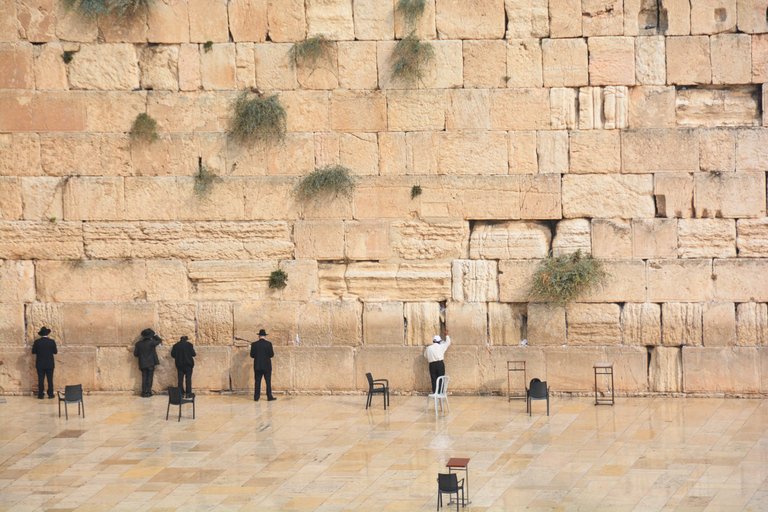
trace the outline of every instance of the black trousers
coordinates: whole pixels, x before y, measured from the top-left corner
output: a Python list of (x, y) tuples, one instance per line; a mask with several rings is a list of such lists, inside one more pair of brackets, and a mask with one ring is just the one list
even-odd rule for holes
[[(177, 368), (178, 380), (178, 386), (182, 394), (190, 395), (192, 392), (192, 379), (193, 367), (186, 367), (184, 368)], [(186, 382), (186, 387), (182, 386)]]
[(274, 396), (272, 395), (271, 382), (271, 370), (262, 370), (254, 369), (255, 385), (254, 395), (254, 399), (260, 399), (261, 383), (263, 376), (266, 383), (266, 393), (268, 398), (270, 399)]
[(47, 379), (48, 387), (48, 397), (54, 397), (53, 381), (53, 377), (54, 369), (52, 368), (50, 369), (37, 369), (38, 383), (38, 397), (41, 398), (44, 396), (44, 378)]
[(436, 392), (436, 384), (438, 377), (445, 375), (445, 369), (444, 360), (439, 360), (441, 361), (429, 362), (429, 369), (432, 387), (432, 393)]
[(154, 367), (149, 368), (141, 369), (142, 375), (142, 396), (147, 396), (151, 395), (152, 391), (153, 381)]

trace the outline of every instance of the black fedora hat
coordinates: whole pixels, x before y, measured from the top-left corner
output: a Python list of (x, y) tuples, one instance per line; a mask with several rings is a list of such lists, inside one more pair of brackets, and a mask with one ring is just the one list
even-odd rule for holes
[(38, 335), (42, 336), (46, 336), (51, 333), (51, 330), (48, 328), (44, 326), (39, 330)]
[(141, 331), (141, 336), (144, 337), (151, 337), (155, 335), (155, 333), (152, 328), (147, 328)]
[(263, 328), (259, 330), (258, 335), (259, 336), (267, 336), (267, 333)]

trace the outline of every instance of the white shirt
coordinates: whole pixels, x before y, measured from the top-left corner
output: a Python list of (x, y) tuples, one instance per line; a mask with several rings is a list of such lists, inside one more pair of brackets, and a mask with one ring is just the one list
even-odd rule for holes
[(450, 336), (446, 336), (445, 341), (438, 343), (433, 343), (425, 349), (424, 355), (427, 359), (429, 363), (443, 360), (445, 352), (449, 347), (451, 343)]

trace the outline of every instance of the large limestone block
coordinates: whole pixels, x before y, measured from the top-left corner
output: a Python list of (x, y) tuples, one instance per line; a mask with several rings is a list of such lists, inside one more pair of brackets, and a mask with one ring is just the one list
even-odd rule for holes
[(659, 304), (649, 303), (627, 303), (622, 307), (621, 318), (622, 344), (629, 345), (648, 346), (661, 344), (661, 308)]
[(768, 142), (768, 129), (764, 129), (742, 130), (736, 132), (736, 170), (763, 171), (768, 165), (768, 155), (766, 155), (765, 147)]
[(67, 181), (64, 188), (63, 205), (64, 219), (69, 220), (116, 220), (124, 218), (124, 197), (123, 178), (78, 177)]
[(228, 12), (227, 7), (228, 1), (222, 0), (188, 0), (189, 8), (190, 42), (204, 43), (208, 41), (217, 42), (225, 42), (229, 40)]
[(24, 306), (21, 304), (6, 304), (0, 303), (0, 312), (3, 314), (0, 317), (0, 346), (4, 347), (22, 345), (25, 341), (24, 333), (25, 329)]
[(551, 304), (535, 303), (529, 303), (528, 306), (527, 332), (529, 345), (536, 347), (548, 345), (565, 345), (567, 341), (566, 326), (566, 311), (565, 307)]
[[(231, 115), (232, 104), (237, 96), (235, 92), (226, 93), (220, 92), (187, 92), (179, 93), (167, 91), (157, 91), (147, 97), (146, 112), (155, 119), (165, 132), (178, 133), (201, 132), (218, 132), (228, 129)], [(194, 169), (189, 173), (195, 173)]]
[(555, 236), (552, 241), (552, 252), (553, 256), (568, 254), (580, 251), (585, 254), (591, 254), (592, 249), (591, 236), (590, 221), (586, 219), (566, 219), (558, 222)]
[[(498, 394), (503, 396), (510, 392), (512, 396), (525, 397), (525, 389), (529, 383), (526, 377), (534, 375), (542, 377), (546, 375), (546, 369), (543, 350), (532, 347), (495, 347), (491, 350), (481, 350), (479, 355), (480, 359), (479, 374), (479, 393), (487, 393)], [(521, 372), (507, 372), (507, 361), (526, 361), (526, 376)]]
[(480, 0), (473, 2), (457, 2), (450, 0), (436, 0), (436, 14), (435, 21), (439, 39), (499, 39), (504, 37), (505, 29), (505, 0)]
[(385, 132), (378, 134), (379, 150), (378, 149), (379, 158), (379, 174), (382, 176), (404, 175), (406, 173), (407, 159), (406, 134), (401, 132)]
[(604, 260), (602, 264), (607, 276), (604, 282), (577, 299), (581, 302), (646, 302), (646, 265), (644, 261)]
[(412, 217), (418, 206), (410, 197), (410, 187), (402, 185), (386, 186), (376, 186), (373, 182), (363, 185), (357, 187), (352, 204), (353, 215), (348, 215), (343, 218), (353, 218), (358, 220), (367, 219), (396, 218)]
[(276, 42), (290, 42), (305, 40), (307, 26), (305, 14), (305, 5), (304, 0), (268, 0), (268, 12), (267, 10), (269, 33), (269, 40)]
[(386, 112), (386, 98), (383, 94), (376, 92), (341, 91), (333, 93), (331, 97), (331, 127), (335, 130), (345, 132), (363, 132), (382, 131), (386, 130), (387, 121)]
[(178, 90), (179, 86), (178, 76), (179, 50), (179, 46), (150, 46), (141, 50), (139, 54), (139, 65), (141, 72), (141, 87), (144, 89), (155, 90)]
[(764, 217), (766, 212), (765, 195), (765, 175), (761, 172), (744, 172), (742, 173), (700, 173), (694, 175), (694, 204), (696, 217), (735, 218), (753, 217), (757, 218)]
[(355, 33), (352, 0), (308, 0), (306, 4), (307, 36), (314, 36), (323, 35), (332, 40), (355, 40)]
[(632, 258), (632, 246), (631, 225), (630, 221), (618, 219), (593, 219), (591, 225), (591, 236), (592, 242), (591, 253), (595, 258), (606, 259), (628, 259)]
[(513, 304), (494, 302), (488, 302), (488, 326), (489, 344), (495, 346), (517, 346), (523, 339), (527, 339), (527, 307), (523, 304)]
[(82, 384), (83, 388), (86, 392), (92, 390), (96, 387), (96, 376), (98, 371), (97, 364), (97, 347), (87, 347), (68, 346), (60, 348), (56, 356), (55, 381), (56, 388), (63, 388), (67, 385)]
[(376, 302), (370, 303), (366, 302), (363, 307), (363, 343), (366, 345), (377, 345), (382, 344), (403, 346), (405, 341), (404, 319), (403, 302)]
[(32, 1), (25, 0), (18, 2), (4, 2), (0, 7), (0, 40), (7, 41), (13, 41), (24, 39), (37, 43), (55, 40), (56, 10), (53, 0)]
[(746, 84), (751, 82), (751, 36), (744, 34), (719, 34), (711, 37), (712, 80), (713, 84)]
[[(179, 62), (178, 67), (179, 73), (178, 77), (179, 81), (179, 89), (182, 91), (196, 91), (202, 87), (202, 83), (200, 64), (200, 49), (198, 44), (181, 44), (179, 51)], [(255, 60), (253, 55), (254, 51), (253, 47), (250, 48), (255, 74)]]
[(293, 235), (296, 245), (296, 256), (302, 258), (329, 259), (343, 259), (345, 246), (344, 233), (344, 223), (339, 220), (305, 220), (295, 222)]
[(766, 10), (768, 10), (768, 1), (764, 0), (737, 0), (737, 22), (739, 32), (754, 33), (763, 33), (768, 32), (768, 19), (766, 16)]
[(3, 394), (28, 393), (37, 389), (37, 384), (36, 373), (34, 365), (34, 358), (30, 356), (30, 348), (26, 347), (1, 347), (0, 352), (0, 390)]
[(360, 40), (380, 40), (392, 39), (394, 36), (394, 12), (393, 5), (387, 2), (382, 2), (375, 0), (361, 0), (353, 2), (354, 17), (355, 39)]
[(655, 258), (672, 258), (676, 257), (678, 250), (678, 242), (677, 221), (670, 219), (633, 219), (632, 223), (633, 257), (642, 259)]
[(662, 306), (662, 344), (668, 346), (697, 346), (702, 344), (703, 334), (702, 305), (698, 303), (664, 303)]
[(456, 345), (476, 345), (485, 346), (489, 343), (487, 328), (488, 324), (487, 313), (487, 304), (479, 302), (468, 303), (454, 302), (448, 302), (446, 309), (446, 332), (450, 332), (452, 343)]
[(621, 133), (616, 130), (583, 130), (583, 131), (570, 131), (569, 150), (569, 173), (602, 173), (621, 172)]
[(234, 331), (233, 337), (242, 339), (235, 340), (235, 344), (241, 346), (248, 346), (248, 341), (242, 340), (256, 340), (259, 330), (263, 328), (267, 331), (269, 339), (276, 345), (297, 345), (301, 343), (301, 339), (298, 335), (298, 324), (300, 303), (289, 301), (267, 300), (262, 300), (254, 302), (238, 302), (233, 305)]
[(768, 305), (762, 303), (749, 302), (736, 305), (736, 345), (747, 346), (768, 345)]
[(731, 219), (681, 219), (678, 223), (678, 242), (679, 246), (678, 253), (680, 258), (699, 258), (706, 257), (721, 258), (736, 257), (736, 221)]
[(378, 74), (376, 59), (376, 43), (372, 41), (353, 41), (351, 42), (341, 42), (337, 43), (339, 86), (348, 89), (375, 89), (378, 85)]
[(768, 78), (768, 59), (766, 59), (766, 55), (768, 55), (768, 34), (761, 34), (752, 36), (752, 83), (758, 83), (765, 82)]
[[(242, 220), (244, 217), (243, 180), (229, 179), (214, 183), (206, 195), (198, 195), (194, 189), (194, 178), (170, 177), (162, 178), (126, 178), (125, 183), (125, 220), (145, 221), (196, 220), (219, 220), (223, 221)], [(248, 217), (257, 219), (260, 217), (251, 215)], [(265, 208), (263, 203), (257, 209)]]
[[(62, 319), (62, 327), (61, 340), (68, 345), (95, 346), (132, 346), (138, 339), (141, 331), (145, 328), (155, 326), (155, 305), (148, 303), (129, 303), (119, 304), (97, 303), (67, 303), (62, 305), (61, 311)], [(166, 336), (164, 332), (157, 332), (162, 337)]]
[(549, 0), (549, 15), (550, 37), (555, 38), (561, 38), (578, 37), (582, 36), (582, 9), (581, 0)]
[(293, 257), (293, 245), (290, 240), (290, 225), (285, 222), (254, 222), (197, 222), (193, 223), (163, 222), (113, 223), (91, 222), (84, 224), (84, 240), (89, 254), (93, 257), (102, 259), (113, 258), (172, 258), (185, 257), (195, 259), (241, 259), (260, 258), (264, 259), (289, 258)]
[[(548, 36), (550, 32), (550, 22), (547, 3), (545, 0), (504, 0), (504, 6), (506, 13), (506, 39), (523, 38), (539, 38)], [(566, 37), (572, 35), (581, 36), (580, 27), (578, 34), (562, 34), (553, 37)], [(444, 0), (445, 4), (451, 0)]]
[(431, 300), (442, 301), (450, 297), (451, 289), (451, 274), (450, 263), (407, 263), (397, 264), (365, 263), (361, 262), (349, 264), (345, 274), (345, 279), (350, 293), (366, 301), (394, 300), (399, 301), (420, 301)]
[(338, 71), (337, 66), (338, 56), (336, 44), (331, 44), (327, 56), (319, 59), (314, 65), (300, 64), (296, 69), (299, 86), (305, 89), (327, 89), (329, 90), (338, 88)]
[(235, 45), (235, 76), (236, 88), (240, 89), (244, 89), (256, 87), (255, 46), (251, 43), (239, 43)]
[[(430, 43), (434, 51), (434, 58), (425, 65), (422, 78), (417, 82), (420, 87), (432, 89), (448, 89), (461, 88), (463, 84), (462, 40), (443, 40)], [(391, 76), (391, 57), (396, 44), (394, 41), (382, 41), (377, 44), (377, 57), (379, 84), (382, 89), (402, 88), (417, 85), (400, 82)]]
[(503, 260), (499, 261), (499, 299), (503, 302), (528, 302), (531, 298), (530, 290), (531, 280), (541, 260), (521, 260)]
[[(133, 353), (133, 343), (131, 346), (113, 347), (98, 347), (96, 354), (96, 381), (93, 389), (97, 391), (131, 391), (137, 393), (141, 390), (141, 373), (138, 367), (137, 360)], [(162, 387), (156, 378), (153, 386), (156, 392)], [(171, 369), (166, 361), (165, 368), (166, 373)]]
[(508, 171), (508, 161), (507, 134), (503, 132), (495, 132), (483, 131), (473, 132), (463, 131), (461, 132), (447, 132), (438, 134), (438, 173), (449, 175), (470, 174), (493, 175), (506, 175)]
[(37, 334), (41, 327), (45, 326), (52, 330), (52, 338), (58, 338), (60, 344), (67, 341), (60, 337), (64, 334), (63, 311), (63, 304), (35, 302), (25, 306), (25, 316), (24, 320), (26, 327), (26, 344), (29, 345), (39, 336)]
[(736, 134), (733, 130), (727, 129), (711, 129), (700, 131), (700, 169), (703, 171), (735, 171), (736, 138)]
[(340, 139), (340, 160), (341, 164), (354, 169), (355, 174), (362, 175), (379, 175), (379, 166), (378, 141), (377, 134), (371, 133), (363, 133), (361, 134), (341, 134)]
[(755, 393), (760, 391), (760, 362), (758, 349), (745, 347), (683, 347), (682, 352), (682, 360), (684, 372), (683, 381), (684, 391), (690, 393), (702, 392), (709, 393), (715, 392), (734, 393)]
[[(290, 347), (293, 378), (292, 389), (300, 391), (348, 391), (356, 388), (355, 383), (359, 377), (356, 371), (355, 359), (356, 351), (350, 347)], [(374, 378), (385, 377), (374, 371)], [(367, 391), (367, 380), (364, 387)], [(365, 374), (361, 375), (365, 381)]]
[(494, 130), (527, 130), (548, 129), (550, 125), (549, 106), (549, 94), (546, 89), (538, 88), (518, 88), (503, 90), (493, 90), (491, 96), (491, 125)]
[[(441, 307), (439, 303), (435, 302), (406, 302), (403, 308), (405, 320), (405, 344), (409, 346), (421, 346), (430, 343), (434, 335), (439, 334), (441, 325)], [(444, 309), (442, 313), (444, 316)]]
[(578, 127), (578, 90), (574, 88), (552, 88), (550, 91), (550, 103), (551, 125), (552, 129), (574, 129)]
[[(546, 380), (551, 392), (579, 392), (593, 392), (594, 388), (593, 364), (604, 361), (605, 352), (602, 348), (594, 347), (546, 347), (544, 352), (546, 372), (542, 380)], [(614, 373), (618, 376), (615, 368)]]
[[(389, 378), (390, 391), (394, 393), (398, 390), (428, 393), (431, 385), (428, 368), (428, 363), (423, 354), (424, 347), (381, 347), (375, 346), (373, 347), (364, 347), (355, 352), (354, 363), (354, 377), (355, 389), (362, 390), (367, 390), (367, 383), (365, 373), (370, 372), (374, 378)], [(464, 363), (456, 362), (453, 367), (457, 369)], [(431, 337), (427, 342), (431, 343)]]
[(37, 134), (0, 134), (0, 176), (32, 176), (41, 174), (40, 169), (40, 142)]
[[(99, 135), (79, 134), (68, 135), (56, 134), (54, 135), (44, 135), (41, 141), (41, 166), (47, 175), (67, 176), (66, 183), (79, 181), (81, 176), (117, 176), (131, 174), (129, 138), (123, 135), (103, 134)], [(83, 154), (89, 154), (91, 158), (84, 159)], [(98, 183), (98, 181), (91, 180), (83, 183)]]
[(28, 221), (0, 221), (0, 258), (7, 259), (71, 259), (80, 258), (84, 255), (82, 236), (82, 222), (51, 222), (46, 220), (42, 222)]
[(234, 316), (232, 304), (227, 302), (199, 302), (196, 307), (197, 333), (198, 343), (205, 345), (231, 345), (233, 338), (233, 321)]
[(723, 126), (758, 125), (760, 121), (758, 102), (754, 89), (750, 86), (733, 86), (726, 90), (703, 88), (684, 89), (677, 92), (676, 99), (676, 118), (678, 126)]
[[(350, 260), (369, 260), (373, 259), (384, 260), (389, 259), (393, 253), (392, 238), (396, 237), (400, 232), (395, 229), (390, 230), (390, 225), (389, 221), (369, 220), (361, 221), (345, 221), (343, 228), (343, 258)], [(427, 253), (421, 253), (413, 259), (428, 258)]]
[(538, 172), (537, 137), (537, 133), (533, 131), (509, 131), (509, 155), (508, 157), (510, 174), (534, 174)]
[(574, 303), (568, 305), (566, 309), (567, 329), (567, 345), (611, 345), (620, 344), (622, 339), (621, 325), (620, 321), (621, 309), (618, 304), (592, 304)]
[(5, 89), (33, 89), (35, 84), (35, 78), (33, 66), (33, 48), (31, 44), (25, 43), (16, 44), (0, 43), (0, 88)]
[[(161, 302), (156, 304), (156, 308), (157, 322), (155, 326), (155, 331), (163, 333), (164, 339), (169, 343), (175, 343), (182, 336), (187, 336), (192, 343), (198, 343), (202, 336), (202, 325), (199, 332), (196, 318), (197, 304), (190, 302)], [(229, 340), (231, 343), (231, 334)]]
[(619, 35), (623, 34), (624, 22), (623, 0), (582, 0), (582, 14), (583, 36), (604, 36)]
[(62, 191), (63, 180), (59, 178), (47, 178), (25, 177), (21, 179), (21, 197), (23, 208), (23, 220), (46, 220), (51, 221), (63, 218)]
[(562, 185), (563, 216), (567, 218), (590, 217), (615, 217), (622, 218), (645, 217), (653, 217), (655, 212), (653, 196), (653, 177), (649, 175), (567, 175), (563, 176)]
[(189, 296), (189, 283), (187, 277), (187, 270), (184, 262), (176, 260), (148, 260), (146, 263), (146, 276), (147, 283), (146, 296), (147, 300), (154, 301), (160, 301), (164, 300), (175, 301), (187, 300)]
[(56, 2), (50, 6), (53, 16), (55, 27), (56, 38), (62, 41), (83, 42), (92, 42), (96, 41), (99, 35), (97, 17), (82, 16), (77, 10), (69, 8), (66, 3), (60, 2)]
[(205, 90), (230, 90), (235, 88), (236, 80), (236, 48), (234, 43), (218, 43), (212, 45), (209, 51), (203, 50), (200, 56), (201, 62), (201, 81), (202, 85)]
[(586, 41), (582, 39), (542, 39), (543, 65), (543, 78), (545, 87), (568, 87), (588, 85), (589, 78), (588, 65), (588, 51)]
[(642, 129), (622, 132), (622, 159), (624, 172), (637, 173), (646, 173), (650, 171), (695, 171), (699, 169), (699, 152), (698, 133), (690, 129), (679, 130), (669, 129)]
[(452, 345), (451, 349), (447, 351), (445, 356), (446, 374), (450, 375), (449, 393), (474, 394), (480, 385), (481, 371), (481, 359), (487, 352), (483, 347), (469, 346), (456, 346)]
[(296, 69), (292, 66), (289, 54), (292, 45), (285, 43), (272, 44), (270, 43), (261, 43), (254, 46), (254, 51), (256, 62), (256, 81), (258, 88), (263, 90), (278, 89), (282, 90), (291, 89), (295, 89), (298, 85), (296, 73)]
[(676, 89), (672, 87), (653, 86), (633, 87), (629, 96), (629, 125), (633, 128), (670, 128), (675, 127), (678, 119), (676, 112)]
[(648, 391), (648, 362), (647, 349), (642, 347), (606, 346), (604, 360), (614, 362), (615, 384), (617, 392), (635, 393)]
[(768, 266), (768, 260), (760, 259), (729, 259), (723, 260), (715, 259), (713, 265), (714, 297), (718, 300), (738, 302), (747, 302), (754, 301), (763, 302), (768, 301), (768, 287), (762, 279), (757, 279), (756, 276), (761, 276)]
[(737, 243), (738, 253), (740, 257), (764, 257), (768, 256), (768, 219), (741, 219), (737, 221)]
[(0, 109), (4, 114), (0, 119), (0, 131), (7, 132), (36, 131), (80, 131), (85, 129), (86, 123), (86, 111), (83, 97), (56, 91), (34, 94), (16, 90), (10, 91), (0, 90)]
[(658, 216), (670, 218), (690, 218), (694, 216), (693, 204), (694, 180), (690, 174), (659, 173), (654, 176), (654, 194)]
[(321, 346), (356, 346), (362, 344), (362, 304), (355, 300), (344, 300), (340, 301), (311, 301), (299, 306), (298, 325), (298, 332), (302, 345)]
[[(188, 264), (189, 270), (189, 278), (192, 284), (194, 298), (198, 300), (220, 300), (267, 298), (277, 296), (279, 292), (268, 289), (269, 274), (278, 268), (277, 261), (258, 260), (252, 261), (232, 261), (220, 260), (218, 261), (193, 261)], [(292, 279), (289, 275), (289, 284)]]
[(148, 12), (147, 29), (147, 35), (149, 43), (186, 43), (190, 41), (189, 7), (187, 0), (162, 0), (156, 2)]
[(83, 45), (68, 67), (70, 84), (74, 89), (119, 90), (131, 90), (139, 88), (140, 84), (139, 79), (140, 74), (136, 52), (132, 44), (100, 44), (98, 45)]
[(666, 81), (665, 38), (661, 36), (635, 37), (635, 77), (638, 84), (649, 85), (664, 85)]
[(522, 221), (509, 221), (498, 223), (487, 223), (479, 222), (474, 225), (470, 237), (470, 258), (477, 259), (497, 259), (501, 260), (539, 258), (546, 257), (549, 251), (552, 234), (548, 226), (542, 223)]
[(711, 83), (710, 46), (708, 36), (673, 36), (666, 39), (667, 69), (667, 83), (678, 85), (691, 85)]
[(714, 280), (711, 260), (706, 259), (668, 260), (650, 260), (648, 266), (648, 299), (653, 302), (674, 301), (704, 301), (712, 298), (714, 288), (717, 284)]
[(14, 303), (33, 302), (35, 297), (34, 268), (33, 262), (29, 261), (20, 261), (6, 260), (0, 262), (0, 303)]
[(0, 219), (5, 220), (18, 220), (22, 218), (23, 208), (20, 181), (16, 178), (0, 177)]
[(736, 321), (735, 304), (728, 302), (711, 302), (705, 304), (703, 308), (703, 342), (704, 346), (732, 346), (736, 344)]
[[(145, 93), (134, 91), (110, 91), (104, 92), (90, 91), (81, 93), (84, 100), (86, 121), (84, 130), (95, 132), (121, 132), (117, 135), (104, 135), (103, 140), (120, 139), (127, 140), (123, 134), (129, 132), (138, 114), (146, 112), (147, 106), (147, 97)], [(114, 162), (107, 160), (102, 167), (106, 170), (114, 167)], [(167, 130), (171, 131), (173, 128), (162, 123), (158, 123), (162, 131)]]
[[(465, 87), (483, 87), (500, 88), (505, 86), (505, 75), (508, 69), (508, 46), (503, 40), (465, 40), (462, 45), (463, 57), (463, 82)], [(541, 73), (541, 59), (539, 50), (539, 77)], [(527, 74), (529, 70), (521, 70), (520, 74)]]
[(667, 393), (668, 392), (680, 392), (683, 390), (682, 385), (683, 378), (682, 357), (682, 348), (676, 347), (653, 347), (650, 352), (649, 379), (649, 383), (651, 391)]
[(228, 4), (228, 8), (229, 30), (235, 42), (263, 42), (266, 38), (268, 27), (267, 8), (268, 4), (268, 0), (231, 0)]
[(213, 347), (201, 345), (195, 345), (197, 355), (195, 359), (195, 364), (192, 383), (193, 389), (210, 390), (230, 390), (230, 373), (231, 369), (230, 352), (230, 347)]
[(447, 98), (445, 126), (447, 130), (487, 130), (491, 128), (490, 117), (490, 91), (486, 89), (458, 89), (449, 91)]
[(423, 90), (392, 90), (387, 92), (386, 99), (388, 129), (392, 131), (424, 131), (428, 130), (441, 131), (445, 128), (445, 95), (443, 91)]
[(568, 172), (568, 145), (569, 141), (567, 132), (563, 130), (553, 130), (549, 131), (541, 131), (537, 133), (537, 151), (539, 174), (563, 174)]
[(635, 52), (634, 39), (630, 37), (589, 37), (589, 80), (591, 85), (635, 85), (635, 64), (634, 60)]
[(578, 105), (579, 109), (579, 129), (619, 129), (628, 127), (628, 88), (624, 86), (608, 86), (606, 87), (583, 87), (579, 89)]
[(399, 10), (395, 7), (395, 39), (402, 39), (412, 32), (421, 39), (434, 39), (437, 37), (436, 26), (436, 4), (435, 0), (429, 0), (424, 2), (425, 4), (424, 9), (420, 17), (413, 22), (406, 20)]
[(452, 297), (454, 301), (465, 302), (490, 302), (498, 300), (498, 261), (460, 260), (452, 261)]
[(702, 0), (691, 3), (691, 34), (715, 34), (732, 31), (736, 28), (737, 20), (737, 0)]
[(655, 0), (624, 0), (624, 34), (628, 36), (649, 35), (655, 34), (660, 30), (659, 7)]

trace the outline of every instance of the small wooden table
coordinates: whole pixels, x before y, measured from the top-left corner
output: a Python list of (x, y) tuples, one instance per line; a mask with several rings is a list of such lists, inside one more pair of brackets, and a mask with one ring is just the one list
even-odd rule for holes
[[(526, 399), (525, 389), (527, 384), (526, 379), (526, 361), (522, 360), (513, 360), (511, 361), (507, 361), (508, 383), (508, 401), (515, 399)], [(513, 396), (511, 391), (512, 385), (511, 386), (512, 374), (514, 372), (522, 372), (523, 382), (523, 394), (518, 396), (518, 395)]]
[(451, 474), (453, 470), (463, 470), (465, 473), (465, 485), (464, 500), (462, 506), (471, 503), (469, 497), (468, 474), (468, 465), (471, 458), (450, 458), (446, 464), (446, 466)]
[[(613, 363), (602, 362), (600, 363), (595, 363), (593, 367), (594, 371), (594, 379), (595, 385), (594, 389), (595, 397), (595, 405), (614, 405), (615, 402), (614, 397), (614, 386), (613, 367)], [(610, 377), (610, 389), (611, 393), (610, 398), (606, 397), (598, 397), (598, 376), (600, 375)]]

